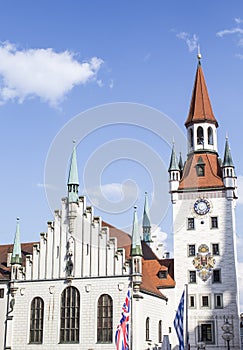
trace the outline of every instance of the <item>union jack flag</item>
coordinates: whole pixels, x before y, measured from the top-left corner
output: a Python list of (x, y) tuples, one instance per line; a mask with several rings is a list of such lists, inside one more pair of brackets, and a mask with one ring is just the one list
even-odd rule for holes
[(122, 308), (122, 317), (121, 317), (119, 325), (118, 324), (115, 337), (116, 349), (119, 350), (129, 350), (129, 326), (130, 312), (131, 292), (129, 288), (128, 290), (125, 301)]

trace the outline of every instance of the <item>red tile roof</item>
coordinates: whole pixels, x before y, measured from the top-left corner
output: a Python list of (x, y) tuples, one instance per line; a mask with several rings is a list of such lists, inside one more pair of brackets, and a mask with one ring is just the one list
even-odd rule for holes
[[(221, 170), (219, 163), (217, 153), (195, 153), (188, 156), (183, 172), (183, 175), (179, 185), (179, 190), (190, 189), (215, 188), (224, 187)], [(196, 164), (198, 163), (200, 156), (205, 166), (204, 165), (205, 172), (205, 176), (198, 176), (196, 170)]]
[(218, 122), (214, 116), (210, 101), (206, 84), (203, 72), (200, 64), (198, 64), (196, 75), (191, 101), (188, 117), (185, 123), (186, 127), (190, 126), (192, 123), (196, 123), (207, 122), (212, 123), (218, 126)]
[[(0, 245), (0, 279), (10, 279), (10, 272), (11, 268), (7, 266), (7, 257), (9, 252), (12, 252), (13, 248), (13, 244), (8, 244), (4, 245)], [(23, 265), (25, 265), (25, 259), (26, 255), (31, 254), (32, 254), (33, 249), (33, 245), (37, 243), (35, 242), (31, 242), (29, 243), (22, 243), (21, 245), (22, 257), (23, 261)]]

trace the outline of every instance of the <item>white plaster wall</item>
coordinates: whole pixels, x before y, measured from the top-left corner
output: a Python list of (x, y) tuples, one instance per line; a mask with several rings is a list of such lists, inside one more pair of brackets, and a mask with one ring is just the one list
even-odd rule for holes
[[(38, 349), (42, 350), (57, 349), (80, 349), (85, 350), (92, 349), (96, 350), (105, 349), (105, 350), (114, 349), (115, 345), (115, 331), (121, 317), (121, 309), (125, 299), (129, 282), (128, 277), (117, 277), (113, 278), (77, 279), (72, 281), (72, 285), (76, 287), (80, 292), (81, 315), (80, 316), (80, 344), (59, 344), (59, 329), (60, 307), (60, 297), (62, 292), (67, 286), (64, 280), (51, 281), (17, 282), (18, 288), (15, 299), (16, 299), (13, 315), (14, 334), (12, 346), (12, 350), (23, 350), (27, 349), (31, 350)], [(100, 295), (105, 293), (110, 295), (113, 300), (113, 323), (114, 335), (112, 344), (96, 344), (97, 335), (96, 331), (97, 325), (97, 302)], [(43, 298), (44, 302), (44, 340), (42, 345), (29, 344), (29, 329), (30, 307), (31, 300), (36, 296)], [(54, 291), (53, 295), (50, 292), (50, 286)], [(89, 292), (85, 291), (87, 286), (89, 286)], [(23, 295), (19, 294), (21, 289)]]
[(0, 349), (4, 349), (4, 345), (5, 329), (5, 323), (7, 311), (7, 302), (8, 298), (7, 293), (7, 283), (4, 282), (0, 284), (0, 288), (2, 289), (3, 287), (4, 291), (4, 298), (0, 298)]
[[(215, 320), (215, 345), (223, 347), (222, 330), (221, 328), (224, 316), (233, 317), (235, 331), (234, 344), (234, 349), (239, 349), (239, 339), (237, 330), (238, 324), (238, 294), (236, 272), (235, 253), (234, 249), (235, 245), (235, 234), (233, 201), (227, 200), (224, 196), (223, 192), (218, 191), (214, 193), (199, 193), (178, 195), (180, 199), (173, 205), (174, 241), (175, 277), (177, 285), (175, 298), (179, 302), (185, 283), (188, 283), (188, 276), (189, 270), (195, 270), (192, 262), (195, 257), (188, 257), (188, 244), (196, 244), (196, 253), (200, 244), (206, 244), (212, 253), (212, 243), (219, 243), (220, 256), (215, 255), (215, 268), (221, 268), (221, 277), (222, 283), (212, 283), (212, 278), (204, 282), (197, 276), (197, 284), (188, 284), (188, 293), (196, 296), (196, 309), (189, 309), (189, 329), (191, 341), (195, 344), (198, 340), (198, 333), (197, 329), (199, 321), (203, 321)], [(209, 201), (211, 205), (211, 209), (209, 213), (203, 216), (197, 215), (194, 211), (193, 206), (196, 200), (201, 197), (206, 197)], [(214, 293), (223, 293), (223, 309), (214, 309)], [(201, 308), (200, 303), (201, 295), (208, 295), (211, 299), (211, 308)], [(194, 217), (195, 223), (195, 230), (187, 230), (187, 217)], [(218, 229), (211, 229), (211, 216), (218, 216)], [(207, 345), (207, 349), (212, 349), (215, 347)]]

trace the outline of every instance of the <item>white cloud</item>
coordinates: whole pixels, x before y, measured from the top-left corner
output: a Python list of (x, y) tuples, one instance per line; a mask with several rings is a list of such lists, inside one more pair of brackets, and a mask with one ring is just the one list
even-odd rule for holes
[(194, 51), (198, 46), (198, 36), (196, 34), (190, 35), (189, 33), (185, 32), (181, 32), (177, 34), (176, 33), (177, 38), (178, 38), (184, 41), (187, 45), (190, 52)]
[(118, 183), (112, 183), (110, 184), (106, 184), (101, 186), (101, 191), (107, 199), (113, 202), (117, 202), (122, 200), (123, 198), (122, 184)]
[(123, 201), (125, 196), (127, 200), (134, 199), (136, 194), (136, 190), (133, 185), (130, 182), (122, 184), (120, 183), (112, 183), (106, 184), (92, 188), (87, 189), (86, 192), (89, 198), (94, 205), (101, 205), (104, 198), (108, 201), (113, 203), (117, 203)]
[[(237, 189), (238, 199), (237, 203), (239, 204), (243, 204), (243, 177), (242, 175), (238, 175), (240, 176), (237, 176)], [(243, 60), (243, 55), (242, 58)]]
[(237, 27), (235, 28), (229, 29), (225, 29), (220, 31), (216, 33), (217, 36), (222, 37), (225, 35), (232, 34), (243, 34), (243, 29)]
[(50, 184), (39, 183), (38, 182), (36, 186), (42, 188), (56, 189), (56, 187)]
[(157, 225), (152, 224), (151, 229), (151, 235), (155, 238), (156, 236), (156, 240), (157, 240), (162, 243), (163, 242), (166, 240), (168, 235), (163, 230), (162, 232), (161, 228)]
[(74, 53), (67, 51), (57, 53), (52, 48), (42, 49), (18, 49), (15, 45), (8, 42), (0, 43), (0, 75), (1, 79), (0, 86), (0, 103), (5, 103), (10, 100), (16, 100), (21, 103), (28, 98), (38, 97), (52, 106), (57, 106), (63, 99), (67, 93), (71, 91), (74, 86), (86, 83), (97, 78), (96, 76), (103, 62), (101, 58), (93, 57), (89, 61), (81, 62), (75, 59)]
[(162, 258), (167, 250), (167, 243), (166, 241), (168, 236), (166, 232), (162, 231), (160, 227), (156, 225), (152, 224), (151, 227), (151, 238), (152, 240), (151, 247), (153, 250), (155, 252), (159, 258)]
[(144, 57), (143, 60), (144, 62), (148, 62), (149, 61), (151, 57), (151, 53), (147, 53)]
[[(243, 20), (239, 18), (235, 18), (234, 20), (236, 24), (236, 26), (230, 29), (224, 29), (216, 33), (217, 36), (222, 38), (223, 37), (226, 35), (236, 35), (237, 39), (237, 45), (241, 47), (243, 46), (243, 28), (239, 27), (242, 25), (243, 21)], [(240, 58), (241, 55), (235, 55)]]
[(243, 23), (243, 20), (242, 19), (238, 17), (239, 18), (236, 18), (234, 19), (237, 24)]
[(96, 81), (98, 86), (100, 87), (104, 87), (102, 86), (104, 85), (102, 80), (100, 79)]
[(110, 81), (109, 88), (112, 89), (113, 89), (114, 85), (114, 81), (112, 78)]

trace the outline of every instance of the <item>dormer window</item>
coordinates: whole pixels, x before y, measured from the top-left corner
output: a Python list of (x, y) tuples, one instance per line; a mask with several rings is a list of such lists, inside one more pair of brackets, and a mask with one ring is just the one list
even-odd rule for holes
[(158, 273), (158, 278), (161, 279), (166, 279), (168, 274), (168, 271), (166, 270), (160, 270)]
[(200, 156), (196, 165), (197, 176), (202, 177), (200, 176), (205, 176), (205, 163), (203, 161), (202, 157)]
[(203, 145), (204, 143), (204, 134), (203, 129), (200, 125), (197, 129), (197, 144), (199, 145)]

